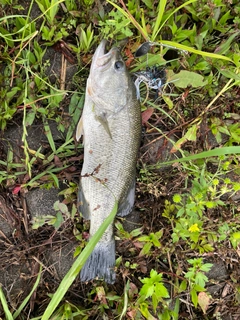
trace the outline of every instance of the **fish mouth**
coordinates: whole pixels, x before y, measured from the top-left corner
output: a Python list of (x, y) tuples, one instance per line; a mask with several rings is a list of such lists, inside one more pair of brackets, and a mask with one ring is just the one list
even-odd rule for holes
[(106, 48), (107, 42), (105, 39), (101, 41), (101, 42), (97, 48), (93, 56), (92, 61), (92, 67), (93, 69), (97, 67), (104, 67), (116, 54), (119, 50), (118, 48), (114, 47), (108, 52), (107, 52)]

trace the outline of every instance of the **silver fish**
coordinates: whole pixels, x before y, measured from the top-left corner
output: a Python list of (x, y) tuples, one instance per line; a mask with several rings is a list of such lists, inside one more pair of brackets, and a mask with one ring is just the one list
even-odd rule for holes
[[(135, 193), (135, 182), (136, 164), (141, 134), (141, 120), (140, 105), (136, 95), (136, 89), (118, 48), (114, 47), (107, 53), (105, 52), (106, 40), (102, 40), (93, 57), (87, 84), (84, 106), (82, 116), (78, 124), (76, 135), (78, 141), (83, 133), (84, 151), (84, 160), (81, 175), (78, 198), (79, 204), (79, 210), (85, 219), (90, 219), (90, 237), (95, 234), (103, 222), (113, 209), (117, 200), (118, 206), (118, 215), (124, 216), (130, 213), (134, 205)], [(95, 278), (103, 279), (108, 283), (115, 283), (115, 243), (112, 223), (107, 229), (79, 274), (82, 281), (87, 281)]]

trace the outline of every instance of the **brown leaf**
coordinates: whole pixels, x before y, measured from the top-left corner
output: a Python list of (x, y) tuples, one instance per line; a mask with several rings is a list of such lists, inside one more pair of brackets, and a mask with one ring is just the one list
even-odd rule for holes
[(151, 117), (154, 111), (154, 108), (150, 108), (152, 107), (149, 108), (143, 112), (142, 113), (142, 124), (144, 125)]
[(198, 297), (198, 302), (204, 314), (206, 314), (206, 312), (209, 306), (210, 302), (210, 298), (207, 294), (206, 292), (199, 292)]

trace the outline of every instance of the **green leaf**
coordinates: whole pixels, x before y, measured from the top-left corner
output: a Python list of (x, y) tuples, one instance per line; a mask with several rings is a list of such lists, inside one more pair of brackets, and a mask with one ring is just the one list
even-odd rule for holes
[(176, 203), (180, 203), (182, 200), (182, 198), (180, 194), (175, 194), (173, 197), (173, 201)]
[(35, 111), (31, 110), (31, 111), (27, 113), (25, 120), (25, 126), (31, 126), (33, 123), (35, 119), (36, 114)]
[(196, 141), (197, 135), (197, 131), (199, 126), (195, 124), (196, 125), (191, 126), (188, 130), (184, 136), (188, 141)]
[(168, 291), (165, 286), (161, 283), (156, 283), (155, 288), (155, 292), (158, 299), (161, 298), (169, 298), (169, 294)]
[(179, 288), (180, 292), (182, 292), (186, 290), (187, 286), (187, 280), (183, 280), (180, 285)]
[(205, 287), (205, 283), (209, 280), (208, 279), (203, 273), (199, 272), (197, 272), (195, 278), (195, 283), (199, 285), (204, 288)]
[(159, 301), (157, 296), (154, 292), (152, 295), (152, 299), (153, 309), (155, 313), (158, 305), (158, 303)]
[(56, 229), (58, 229), (60, 227), (64, 220), (62, 214), (59, 212), (57, 212), (56, 216), (56, 220), (53, 225), (55, 228)]
[(55, 153), (56, 151), (55, 143), (52, 135), (50, 127), (48, 123), (47, 119), (44, 119), (44, 126), (45, 134), (47, 137), (49, 144), (50, 145), (53, 152)]
[(171, 99), (169, 99), (171, 98), (165, 95), (162, 95), (162, 97), (165, 102), (168, 106), (170, 110), (173, 108), (173, 103)]
[(156, 318), (152, 316), (148, 310), (148, 305), (145, 303), (141, 303), (140, 306), (140, 311), (145, 318), (149, 320), (156, 320)]
[(181, 88), (186, 88), (189, 86), (196, 88), (197, 87), (202, 87), (206, 85), (208, 81), (203, 79), (205, 78), (201, 75), (197, 73), (185, 70), (181, 70), (180, 72), (171, 76), (169, 80), (174, 83), (175, 86)]
[[(230, 154), (239, 154), (240, 152), (240, 147), (238, 146), (234, 146), (230, 147), (226, 147), (216, 148), (209, 151), (200, 152), (200, 153), (188, 156), (182, 158), (176, 159), (159, 164), (159, 166), (166, 165), (164, 164), (169, 164), (179, 162), (181, 163), (182, 162), (193, 160), (202, 159), (210, 157), (225, 155)], [(150, 168), (156, 169), (158, 166), (156, 164), (153, 166), (150, 165), (146, 168), (152, 169)]]
[(160, 247), (161, 247), (161, 245), (156, 235), (157, 234), (152, 233), (150, 234), (151, 242), (155, 245), (153, 246)]
[(219, 47), (216, 48), (215, 52), (222, 54), (225, 54), (230, 48), (230, 46), (232, 42), (235, 38), (236, 37), (239, 35), (240, 31), (237, 31), (237, 32), (228, 37), (228, 39), (222, 43)]
[(206, 263), (200, 267), (200, 270), (206, 272), (210, 271), (213, 265), (212, 263)]
[(134, 229), (134, 230), (130, 232), (130, 235), (133, 237), (140, 236), (138, 235), (142, 234), (142, 228), (136, 228), (138, 229)]
[(235, 81), (240, 81), (240, 77), (239, 74), (237, 74), (231, 70), (229, 69), (218, 69), (219, 72), (227, 78), (237, 80)]
[(149, 253), (152, 246), (152, 243), (151, 242), (147, 242), (144, 246), (140, 253), (139, 252), (139, 256), (147, 255)]
[(191, 289), (190, 293), (191, 297), (191, 299), (196, 309), (198, 303), (198, 299), (197, 292), (196, 293), (195, 289)]

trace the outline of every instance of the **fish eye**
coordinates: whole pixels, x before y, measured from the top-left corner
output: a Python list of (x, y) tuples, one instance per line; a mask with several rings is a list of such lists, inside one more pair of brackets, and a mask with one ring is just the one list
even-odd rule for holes
[(118, 70), (122, 69), (124, 65), (125, 64), (121, 61), (116, 61), (114, 67), (115, 65), (115, 69)]

